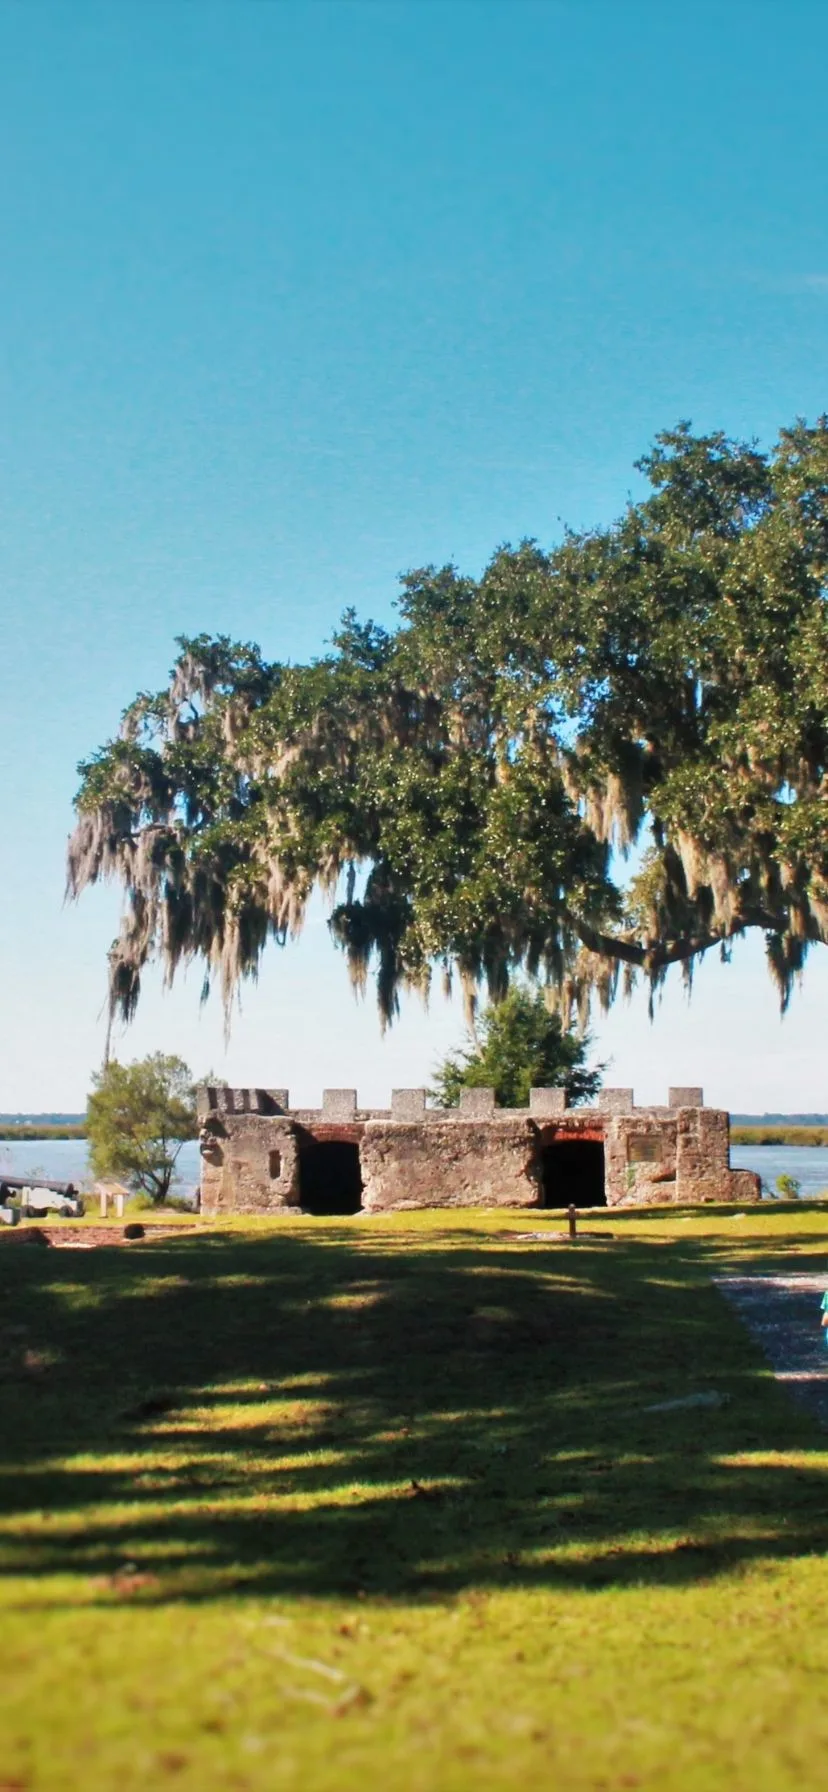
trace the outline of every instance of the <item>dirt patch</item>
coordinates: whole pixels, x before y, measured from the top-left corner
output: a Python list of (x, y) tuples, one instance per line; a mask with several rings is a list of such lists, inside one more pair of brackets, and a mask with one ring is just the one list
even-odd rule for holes
[(187, 1235), (199, 1228), (179, 1225), (147, 1225), (141, 1238), (127, 1237), (129, 1227), (75, 1226), (66, 1224), (55, 1226), (22, 1226), (3, 1228), (0, 1232), (0, 1243), (30, 1244), (65, 1249), (88, 1249), (149, 1243), (156, 1239)]

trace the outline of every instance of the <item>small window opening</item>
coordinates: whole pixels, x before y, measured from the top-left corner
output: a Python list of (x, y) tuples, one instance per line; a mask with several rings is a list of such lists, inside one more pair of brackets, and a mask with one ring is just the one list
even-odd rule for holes
[(280, 1151), (276, 1150), (271, 1150), (269, 1154), (269, 1175), (271, 1180), (279, 1180), (282, 1170), (282, 1157)]

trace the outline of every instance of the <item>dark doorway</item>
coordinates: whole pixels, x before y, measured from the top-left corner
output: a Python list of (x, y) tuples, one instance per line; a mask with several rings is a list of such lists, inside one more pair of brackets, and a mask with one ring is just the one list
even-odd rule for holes
[(362, 1183), (358, 1143), (309, 1139), (302, 1146), (300, 1154), (300, 1199), (303, 1210), (315, 1215), (347, 1215), (361, 1210)]
[(543, 1146), (541, 1152), (542, 1186), (542, 1205), (550, 1208), (606, 1206), (604, 1159), (604, 1145), (599, 1141), (571, 1137), (551, 1141)]

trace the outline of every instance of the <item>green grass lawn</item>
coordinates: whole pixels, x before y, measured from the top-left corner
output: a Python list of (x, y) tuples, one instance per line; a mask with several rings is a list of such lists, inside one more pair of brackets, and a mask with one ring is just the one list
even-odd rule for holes
[[(517, 1242), (508, 1234), (561, 1224), (548, 1214), (407, 1214), (396, 1219), (301, 1220), (204, 1228), (118, 1250), (52, 1251), (0, 1240), (0, 1558), (2, 1562), (0, 1792), (264, 1789), (526, 1788), (698, 1788), (700, 1792), (808, 1792), (824, 1784), (827, 1740), (828, 1437), (783, 1394), (709, 1276), (726, 1265), (828, 1266), (828, 1211), (797, 1208), (592, 1217), (615, 1241), (545, 1247)], [(647, 1404), (713, 1388), (730, 1398), (716, 1409), (653, 1414)]]

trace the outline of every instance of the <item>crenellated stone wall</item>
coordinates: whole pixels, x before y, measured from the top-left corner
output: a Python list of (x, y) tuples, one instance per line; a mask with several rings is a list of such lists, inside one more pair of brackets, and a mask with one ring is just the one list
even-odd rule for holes
[(199, 1090), (202, 1162), (202, 1209), (207, 1213), (272, 1213), (303, 1209), (303, 1168), (315, 1150), (318, 1188), (319, 1152), (333, 1151), (330, 1174), (336, 1176), (335, 1150), (357, 1153), (362, 1207), (367, 1213), (424, 1207), (535, 1207), (549, 1204), (548, 1191), (554, 1185), (556, 1205), (579, 1204), (578, 1153), (568, 1150), (566, 1174), (550, 1182), (548, 1165), (556, 1146), (589, 1142), (596, 1152), (603, 1145), (605, 1200), (612, 1207), (758, 1200), (760, 1180), (750, 1172), (730, 1170), (728, 1113), (704, 1107), (700, 1088), (671, 1089), (666, 1107), (636, 1108), (632, 1089), (603, 1089), (594, 1108), (567, 1109), (562, 1090), (533, 1089), (527, 1110), (498, 1109), (491, 1089), (467, 1090), (457, 1110), (428, 1109), (424, 1089), (395, 1090), (387, 1110), (360, 1108), (355, 1089), (325, 1090), (320, 1109), (291, 1109), (287, 1089), (232, 1089), (215, 1086)]

